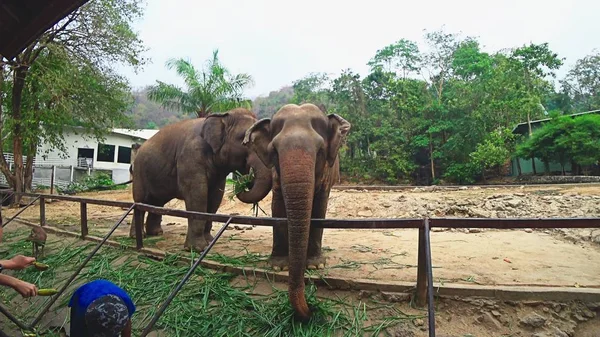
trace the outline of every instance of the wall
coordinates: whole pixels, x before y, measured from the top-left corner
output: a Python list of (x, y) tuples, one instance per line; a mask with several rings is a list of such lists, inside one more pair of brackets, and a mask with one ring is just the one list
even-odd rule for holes
[[(521, 174), (526, 175), (533, 174), (533, 167), (531, 159), (526, 159), (520, 158)], [(549, 162), (549, 168), (551, 173), (558, 173), (562, 174), (562, 167), (559, 163)], [(535, 165), (537, 174), (545, 173), (545, 167), (543, 162), (539, 159), (535, 157)], [(512, 168), (511, 172), (513, 176), (517, 176), (519, 171), (518, 170), (516, 159), (512, 159)], [(564, 168), (566, 173), (571, 173), (571, 166), (570, 162), (566, 163)]]
[(55, 165), (78, 166), (77, 162), (78, 152), (78, 148), (88, 148), (94, 150), (93, 163), (93, 169), (108, 170), (113, 171), (112, 175), (115, 183), (125, 182), (129, 180), (129, 163), (117, 163), (119, 146), (130, 148), (135, 143), (141, 143), (144, 141), (128, 136), (114, 133), (107, 135), (103, 143), (107, 145), (115, 145), (114, 157), (112, 162), (98, 161), (98, 143), (95, 139), (72, 132), (65, 132), (65, 143), (67, 148), (66, 159), (59, 158), (61, 152), (51, 148), (47, 155), (47, 160), (43, 159), (42, 155), (44, 155), (49, 146), (45, 144), (40, 147), (36, 160), (37, 164)]

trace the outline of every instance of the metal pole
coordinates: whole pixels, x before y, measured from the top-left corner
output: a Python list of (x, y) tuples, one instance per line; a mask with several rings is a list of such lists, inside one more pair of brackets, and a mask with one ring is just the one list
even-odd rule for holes
[(30, 203), (23, 208), (16, 214), (5, 223), (1, 226), (4, 228), (4, 227), (18, 216), (39, 199), (41, 196), (38, 195), (37, 197), (33, 199)]
[(145, 337), (149, 334), (156, 323), (160, 317), (164, 312), (170, 303), (181, 289), (183, 286), (192, 275), (195, 270), (223, 233), (231, 222), (233, 217), (228, 220), (205, 249), (175, 289), (171, 293), (167, 299), (156, 313), (149, 324), (144, 330), (141, 335), (141, 337)]
[(17, 325), (17, 326), (23, 330), (31, 330), (25, 324), (15, 317), (2, 305), (0, 305), (0, 313), (4, 314), (7, 318)]
[(73, 181), (74, 175), (74, 169), (73, 165), (70, 165), (70, 183), (74, 182)]
[(427, 280), (428, 288), (427, 286), (428, 300), (428, 310), (429, 332), (429, 337), (435, 337), (435, 318), (434, 307), (433, 284), (432, 264), (431, 253), (430, 236), (429, 219), (425, 217), (424, 224), (425, 239), (426, 251), (425, 249), (426, 256)]
[(103, 239), (86, 258), (82, 263), (72, 275), (61, 288), (57, 294), (53, 296), (50, 301), (38, 315), (30, 325), (31, 330), (39, 323), (42, 318), (55, 302), (64, 292), (67, 288), (78, 275), (81, 271), (97, 252), (108, 239), (134, 208), (134, 205), (132, 205), (127, 211), (118, 221), (104, 237)]

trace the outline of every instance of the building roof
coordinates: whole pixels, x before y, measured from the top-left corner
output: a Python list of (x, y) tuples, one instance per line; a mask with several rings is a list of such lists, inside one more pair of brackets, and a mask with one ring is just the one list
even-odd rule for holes
[(156, 134), (159, 130), (153, 129), (128, 129), (116, 128), (111, 131), (114, 133), (129, 136), (134, 138), (138, 138), (142, 139), (147, 140)]
[(0, 54), (9, 60), (12, 59), (48, 29), (75, 10), (87, 2), (89, 0), (2, 0), (0, 7)]
[[(528, 133), (528, 123), (526, 122), (522, 122), (524, 123), (517, 124), (512, 131), (513, 134), (524, 134)], [(600, 113), (600, 110), (591, 110), (593, 111), (589, 111), (577, 113), (575, 113), (567, 116), (574, 117), (594, 113)], [(547, 118), (543, 119), (537, 120), (530, 122), (532, 126), (542, 123), (546, 122), (552, 119), (553, 118)]]

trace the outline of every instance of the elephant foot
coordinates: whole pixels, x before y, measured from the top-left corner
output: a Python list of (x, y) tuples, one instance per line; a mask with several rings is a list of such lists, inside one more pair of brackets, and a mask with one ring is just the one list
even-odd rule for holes
[[(136, 233), (135, 228), (131, 228), (130, 230), (129, 237), (133, 239), (137, 238), (136, 237)], [(145, 238), (147, 236), (145, 231), (146, 230), (142, 229), (142, 235), (143, 233), (142, 237)]]
[(209, 243), (213, 241), (214, 237), (209, 231), (208, 233), (204, 233), (204, 237), (207, 243)]
[(152, 228), (148, 227), (147, 229), (146, 227), (146, 235), (149, 236), (159, 236), (163, 235), (163, 231), (161, 227), (156, 228)]
[(314, 257), (309, 257), (307, 260), (307, 269), (311, 270), (320, 269), (324, 269), (325, 267), (326, 258), (323, 256), (318, 256)]
[(274, 271), (284, 271), (288, 270), (289, 266), (289, 261), (287, 256), (271, 256), (269, 260), (269, 262)]
[(199, 238), (194, 240), (190, 240), (192, 241), (191, 243), (186, 238), (186, 241), (184, 245), (184, 250), (188, 251), (192, 250), (195, 252), (200, 253), (204, 251), (208, 245), (208, 242), (203, 238), (205, 237), (201, 237)]

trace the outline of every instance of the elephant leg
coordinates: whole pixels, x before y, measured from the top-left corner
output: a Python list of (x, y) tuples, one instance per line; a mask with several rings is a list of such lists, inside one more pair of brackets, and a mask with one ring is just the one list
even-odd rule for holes
[[(287, 224), (273, 226), (273, 244), (272, 253), (269, 261), (271, 265), (276, 271), (281, 270), (287, 270), (289, 263), (289, 249), (288, 228)], [(281, 190), (273, 190), (272, 206), (272, 217), (279, 218), (287, 218), (287, 214)]]
[[(197, 174), (182, 180), (181, 184), (185, 203), (187, 211), (207, 212), (208, 185), (206, 177), (202, 174)], [(184, 247), (186, 251), (191, 249), (197, 252), (201, 252), (207, 247), (208, 243), (204, 236), (206, 220), (188, 219), (188, 228)]]
[[(145, 227), (146, 234), (149, 236), (159, 236), (163, 234), (163, 230), (161, 226), (162, 219), (162, 215), (159, 214), (149, 213), (146, 220)], [(167, 201), (162, 200), (153, 198), (148, 204), (159, 207), (164, 207)]]
[(146, 234), (149, 236), (159, 236), (163, 234), (163, 230), (161, 226), (162, 216), (162, 215), (151, 213), (149, 213), (145, 223)]
[[(222, 180), (214, 185), (209, 189), (207, 206), (207, 213), (216, 213), (222, 201), (224, 195), (226, 180)], [(204, 229), (204, 236), (206, 241), (210, 243), (214, 238), (211, 234), (212, 226), (212, 221), (208, 220), (210, 221), (206, 221)]]
[[(307, 256), (307, 269), (323, 269), (325, 266), (326, 259), (322, 254), (322, 246), (323, 228), (315, 228), (311, 223)], [(329, 196), (329, 192), (319, 192), (314, 197), (311, 217), (314, 219), (325, 219)]]
[[(135, 226), (136, 218), (135, 211), (134, 213), (130, 227), (130, 232), (129, 237), (132, 238), (136, 238), (136, 231)], [(139, 215), (142, 219), (142, 224), (144, 223), (145, 213), (147, 212), (141, 211), (140, 210)], [(142, 237), (146, 237), (144, 226), (142, 226)]]

